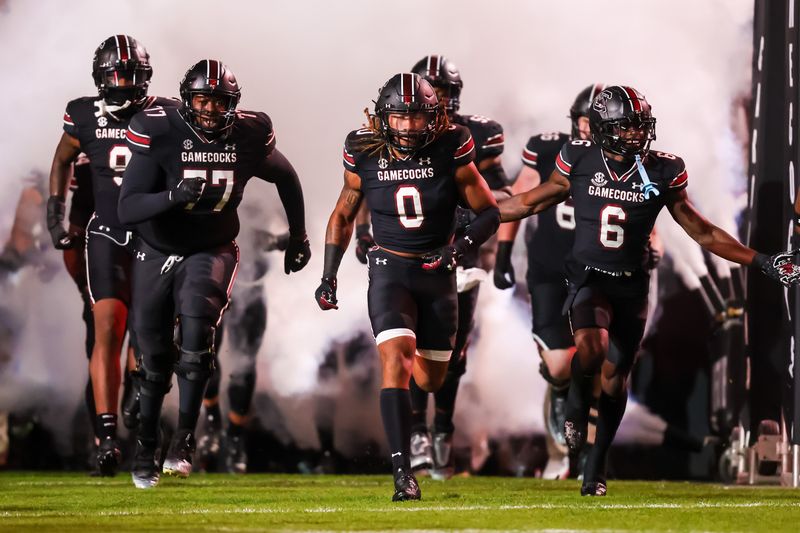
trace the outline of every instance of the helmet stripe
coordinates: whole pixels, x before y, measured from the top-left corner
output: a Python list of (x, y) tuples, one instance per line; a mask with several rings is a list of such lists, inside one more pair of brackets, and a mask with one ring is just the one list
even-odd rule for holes
[(641, 112), (642, 110), (641, 104), (637, 95), (633, 89), (624, 85), (622, 88), (625, 92), (631, 103), (634, 112)]
[(414, 102), (415, 98), (414, 89), (414, 74), (408, 74), (404, 73), (401, 77), (401, 93), (403, 98), (403, 102), (407, 104)]
[(117, 50), (117, 56), (119, 61), (128, 61), (129, 57), (128, 45), (122, 40), (127, 38), (125, 35), (115, 35), (115, 42)]
[(440, 64), (440, 59), (438, 55), (429, 56), (428, 73), (429, 76), (434, 77), (438, 76), (439, 72)]

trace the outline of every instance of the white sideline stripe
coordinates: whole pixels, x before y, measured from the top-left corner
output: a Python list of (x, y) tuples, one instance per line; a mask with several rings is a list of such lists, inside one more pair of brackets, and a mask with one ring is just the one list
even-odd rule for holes
[[(133, 511), (67, 512), (56, 511), (52, 512), (0, 512), (0, 517), (13, 518), (38, 517), (106, 516), (183, 515), (228, 514), (286, 514), (298, 512), (307, 513), (347, 513), (355, 511), (373, 513), (436, 512), (453, 511), (457, 512), (499, 510), (539, 510), (576, 509), (576, 504), (544, 504), (503, 505), (497, 506), (479, 505), (457, 506), (431, 506), (360, 508), (316, 507), (301, 509), (273, 508), (254, 508), (250, 507), (227, 509), (188, 509), (173, 511), (154, 512), (149, 510)], [(675, 503), (659, 503), (625, 504), (620, 503), (598, 504), (591, 503), (580, 507), (586, 511), (595, 509), (610, 510), (677, 509), (683, 510), (692, 509), (735, 509), (758, 508), (800, 508), (800, 502), (784, 502), (756, 501), (758, 502), (726, 503), (702, 502), (681, 504)], [(540, 530), (544, 531), (570, 531), (568, 530)]]

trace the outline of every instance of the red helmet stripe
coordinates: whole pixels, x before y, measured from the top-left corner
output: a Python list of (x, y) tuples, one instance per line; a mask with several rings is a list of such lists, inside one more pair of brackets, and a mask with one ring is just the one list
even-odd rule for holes
[(407, 104), (414, 102), (414, 74), (401, 74), (401, 93), (403, 98), (403, 102)]
[(440, 63), (440, 59), (438, 55), (430, 55), (428, 61), (428, 75), (432, 77), (436, 77), (439, 73)]
[(631, 88), (623, 85), (623, 89), (631, 102), (634, 112), (641, 112), (642, 110), (641, 104), (638, 96), (635, 91)]
[(130, 58), (129, 46), (126, 35), (116, 35), (115, 40), (117, 49), (118, 57), (119, 61), (126, 61)]

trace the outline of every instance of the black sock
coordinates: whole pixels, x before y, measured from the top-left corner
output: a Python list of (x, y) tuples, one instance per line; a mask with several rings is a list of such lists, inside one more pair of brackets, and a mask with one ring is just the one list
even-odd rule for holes
[(409, 391), (405, 389), (393, 388), (383, 388), (380, 394), (380, 405), (382, 418), (391, 457), (393, 471), (401, 468), (410, 470), (411, 407)]
[(199, 415), (207, 380), (188, 379), (178, 375), (179, 401), (179, 412), (178, 429), (194, 432)]
[(239, 375), (232, 375), (228, 388), (229, 407), (231, 411), (242, 416), (246, 416), (250, 409), (254, 392), (256, 377), (255, 372)]
[(589, 453), (584, 471), (584, 482), (600, 480), (604, 480), (606, 475), (606, 465), (607, 455), (620, 424), (624, 414), (627, 402), (627, 391), (623, 391), (622, 395), (616, 399), (602, 392), (598, 403), (598, 417), (597, 428), (594, 445)]
[(112, 439), (116, 438), (117, 424), (117, 415), (112, 413), (102, 413), (97, 415), (95, 424), (96, 430), (96, 435), (101, 441), (107, 439)]
[(91, 425), (92, 427), (93, 435), (97, 435), (97, 429), (96, 418), (97, 416), (94, 399), (93, 388), (91, 377), (89, 377), (85, 389), (85, 401), (90, 420)]
[(417, 432), (427, 432), (427, 413), (428, 397), (429, 393), (420, 388), (412, 377), (410, 381), (409, 389), (411, 410), (411, 427), (412, 433)]
[(461, 376), (454, 373), (448, 372), (442, 385), (438, 391), (434, 393), (435, 403), (434, 429), (438, 433), (450, 433), (454, 432), (453, 417), (457, 393)]
[(206, 416), (210, 421), (210, 424), (212, 428), (217, 430), (221, 429), (221, 411), (220, 406), (218, 401), (210, 405), (206, 404), (204, 405)]
[(585, 432), (588, 418), (590, 405), (592, 398), (592, 389), (594, 377), (593, 373), (586, 373), (583, 369), (577, 353), (573, 356), (571, 363), (571, 380), (567, 397), (566, 414), (565, 412), (566, 420), (573, 423), (575, 429), (584, 432), (583, 438), (586, 438)]

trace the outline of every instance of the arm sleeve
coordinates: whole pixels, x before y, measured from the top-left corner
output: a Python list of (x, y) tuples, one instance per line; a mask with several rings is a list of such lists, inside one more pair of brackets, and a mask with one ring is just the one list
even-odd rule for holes
[(534, 169), (538, 170), (538, 161), (540, 148), (536, 137), (531, 137), (523, 149), (521, 160), (523, 164)]
[(679, 191), (685, 189), (688, 185), (688, 176), (684, 161), (680, 158), (675, 159), (675, 177), (669, 182), (669, 191)]
[(291, 236), (303, 236), (306, 230), (305, 226), (304, 201), (302, 187), (296, 171), (286, 157), (278, 149), (273, 149), (270, 154), (265, 160), (262, 169), (261, 178), (275, 183), (280, 198), (286, 212)]
[(171, 209), (174, 205), (170, 200), (168, 190), (157, 191), (159, 183), (163, 183), (162, 170), (156, 161), (151, 157), (142, 153), (134, 152), (124, 174), (118, 205), (118, 215), (122, 224), (136, 224), (145, 221)]
[(67, 106), (63, 118), (63, 130), (69, 135), (76, 138), (78, 137), (78, 129), (73, 118), (72, 119), (73, 104), (71, 101)]
[(573, 162), (573, 155), (570, 149), (570, 143), (565, 143), (556, 157), (555, 166), (556, 170), (569, 179)]
[(467, 165), (475, 159), (475, 143), (468, 129), (464, 127), (460, 127), (459, 130), (455, 150), (453, 154), (453, 160), (456, 167)]

